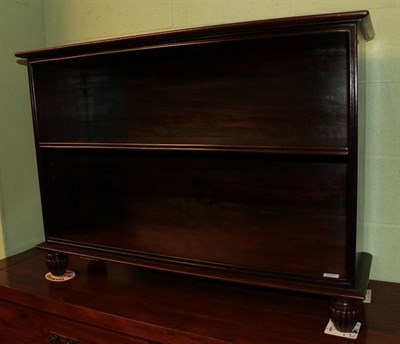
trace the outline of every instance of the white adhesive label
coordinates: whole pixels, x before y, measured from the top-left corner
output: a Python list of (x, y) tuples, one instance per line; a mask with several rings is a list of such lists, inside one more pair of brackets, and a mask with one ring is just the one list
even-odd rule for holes
[(329, 273), (324, 273), (323, 276), (325, 278), (332, 278), (336, 279), (339, 278), (340, 275), (339, 274)]

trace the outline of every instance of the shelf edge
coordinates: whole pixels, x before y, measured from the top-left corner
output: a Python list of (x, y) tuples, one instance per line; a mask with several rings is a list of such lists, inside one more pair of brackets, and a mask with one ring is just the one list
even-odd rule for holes
[(67, 142), (63, 143), (47, 142), (42, 142), (38, 144), (39, 148), (46, 149), (69, 149), (108, 150), (139, 150), (162, 151), (192, 151), (215, 152), (231, 152), (276, 154), (295, 155), (313, 155), (336, 156), (347, 156), (349, 152), (347, 147), (337, 147), (339, 146), (325, 147), (295, 146), (261, 146), (239, 145), (222, 145), (200, 144), (167, 144), (117, 143), (75, 143)]

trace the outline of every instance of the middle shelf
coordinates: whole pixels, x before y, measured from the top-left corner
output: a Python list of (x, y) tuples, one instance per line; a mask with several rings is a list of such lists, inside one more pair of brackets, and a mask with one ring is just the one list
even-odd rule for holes
[(259, 153), (275, 155), (323, 156), (342, 157), (346, 157), (350, 154), (348, 147), (339, 146), (335, 147), (313, 146), (267, 146), (263, 145), (258, 146), (250, 145), (226, 145), (204, 144), (173, 144), (141, 143), (112, 143), (56, 142), (40, 142), (38, 147), (46, 149), (75, 149), (98, 150), (110, 150), (167, 151), (176, 151), (189, 152), (193, 151), (206, 152)]

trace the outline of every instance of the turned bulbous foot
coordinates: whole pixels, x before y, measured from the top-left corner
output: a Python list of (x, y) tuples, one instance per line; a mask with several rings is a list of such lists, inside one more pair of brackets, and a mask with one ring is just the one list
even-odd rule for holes
[(341, 332), (351, 332), (356, 324), (359, 313), (359, 310), (361, 303), (360, 301), (345, 299), (332, 299), (330, 306), (330, 313), (331, 319), (336, 329)]
[(68, 255), (63, 253), (53, 252), (47, 252), (45, 256), (45, 262), (50, 272), (53, 276), (59, 276), (63, 275), (66, 271), (68, 266)]

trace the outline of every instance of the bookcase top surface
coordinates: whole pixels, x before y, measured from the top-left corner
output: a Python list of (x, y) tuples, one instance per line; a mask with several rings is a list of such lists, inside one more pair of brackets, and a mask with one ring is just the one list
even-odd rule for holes
[(358, 25), (365, 39), (370, 40), (374, 38), (374, 31), (368, 11), (364, 10), (360, 11), (323, 14), (261, 20), (182, 29), (109, 39), (74, 44), (48, 48), (17, 52), (14, 56), (34, 61), (36, 60), (64, 58), (126, 51), (143, 48), (155, 48), (206, 42), (210, 40), (218, 42), (231, 38), (247, 38), (263, 34), (278, 34), (294, 28), (323, 28), (327, 25), (338, 24), (345, 24), (354, 23)]

